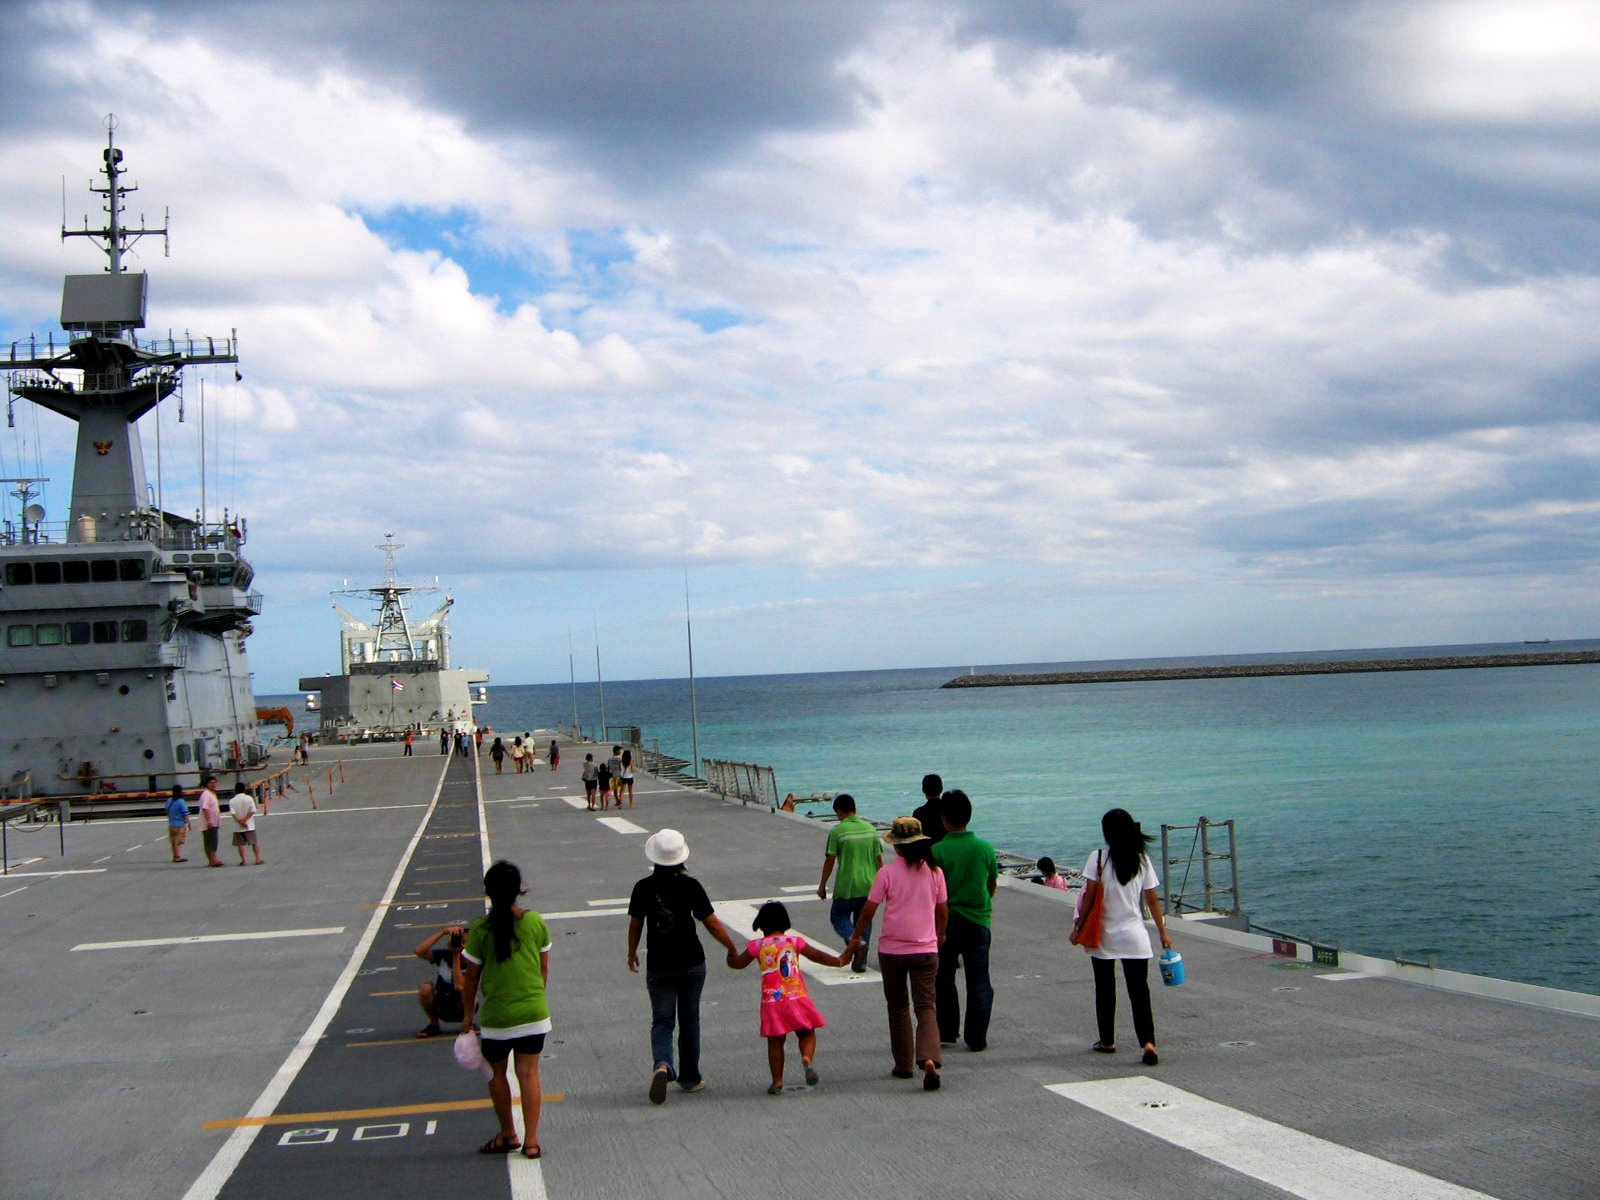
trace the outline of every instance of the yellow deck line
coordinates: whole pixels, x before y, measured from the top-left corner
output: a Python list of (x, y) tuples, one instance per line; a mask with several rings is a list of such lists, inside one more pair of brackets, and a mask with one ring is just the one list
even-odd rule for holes
[(376, 903), (369, 903), (363, 907), (369, 908), (377, 908), (395, 906), (416, 906), (422, 904), (442, 904), (476, 902), (482, 903), (484, 897), (480, 894), (475, 896), (448, 898), (429, 898), (425, 900), (415, 898)]
[(369, 996), (376, 997), (384, 997), (411, 996), (416, 994), (416, 988), (407, 988), (409, 989), (390, 991), (376, 991), (369, 993)]
[[(482, 1110), (492, 1107), (492, 1101), (486, 1098), (472, 1100), (444, 1101), (412, 1105), (297, 1113), (282, 1113), (256, 1117), (217, 1119), (204, 1122), (201, 1129), (212, 1130), (299, 1124), (309, 1122), (351, 1120), (409, 1116), (435, 1113)], [(564, 1102), (565, 1093), (541, 1093), (541, 1103)], [(520, 1098), (513, 1096), (513, 1104)]]

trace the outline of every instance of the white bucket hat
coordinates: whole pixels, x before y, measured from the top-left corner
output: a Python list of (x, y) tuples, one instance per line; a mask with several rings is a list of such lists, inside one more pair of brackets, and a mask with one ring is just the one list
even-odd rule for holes
[(677, 830), (667, 828), (659, 831), (650, 837), (645, 844), (645, 855), (648, 861), (657, 865), (669, 866), (683, 863), (689, 855), (689, 850), (683, 835)]

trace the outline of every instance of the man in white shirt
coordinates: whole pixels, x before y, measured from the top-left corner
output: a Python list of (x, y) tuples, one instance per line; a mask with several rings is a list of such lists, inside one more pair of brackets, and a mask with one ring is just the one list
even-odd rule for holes
[(239, 865), (246, 865), (245, 847), (249, 846), (253, 852), (255, 865), (262, 865), (264, 860), (261, 854), (256, 827), (257, 805), (248, 788), (241, 782), (236, 785), (236, 791), (230, 802), (230, 813), (235, 823), (232, 842), (239, 855)]

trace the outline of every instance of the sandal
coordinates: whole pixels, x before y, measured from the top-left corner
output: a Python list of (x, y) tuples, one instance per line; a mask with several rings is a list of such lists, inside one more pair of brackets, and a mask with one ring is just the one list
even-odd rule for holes
[(783, 1085), (780, 1083), (773, 1083), (767, 1090), (767, 1095), (778, 1095), (782, 1093), (783, 1089)]
[(538, 1144), (534, 1144), (531, 1148), (525, 1147), (521, 1150), (522, 1156), (526, 1159), (540, 1159), (542, 1156), (542, 1149)]
[(434, 1023), (426, 1026), (416, 1034), (416, 1038), (423, 1039), (439, 1036), (442, 1032), (441, 1028), (438, 1024)]
[(923, 1082), (923, 1090), (928, 1091), (940, 1090), (941, 1080), (937, 1066), (934, 1061), (930, 1059), (923, 1064), (924, 1073)]
[(1108, 1045), (1102, 1042), (1097, 1041), (1091, 1046), (1091, 1050), (1095, 1052), (1108, 1054), (1117, 1052), (1115, 1044)]
[(508, 1140), (501, 1134), (497, 1133), (481, 1146), (477, 1152), (487, 1155), (513, 1153), (520, 1149), (521, 1143), (514, 1139)]

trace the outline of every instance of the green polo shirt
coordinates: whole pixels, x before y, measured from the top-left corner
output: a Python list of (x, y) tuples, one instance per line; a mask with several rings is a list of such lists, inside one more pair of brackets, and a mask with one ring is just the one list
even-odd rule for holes
[(993, 846), (968, 830), (948, 832), (933, 848), (933, 858), (945, 874), (949, 909), (976, 924), (990, 928), (993, 908), (990, 886), (998, 877), (997, 859)]
[(856, 814), (838, 822), (829, 832), (825, 854), (835, 858), (834, 895), (835, 899), (855, 899), (867, 896), (880, 865), (881, 854), (878, 830), (870, 823)]

